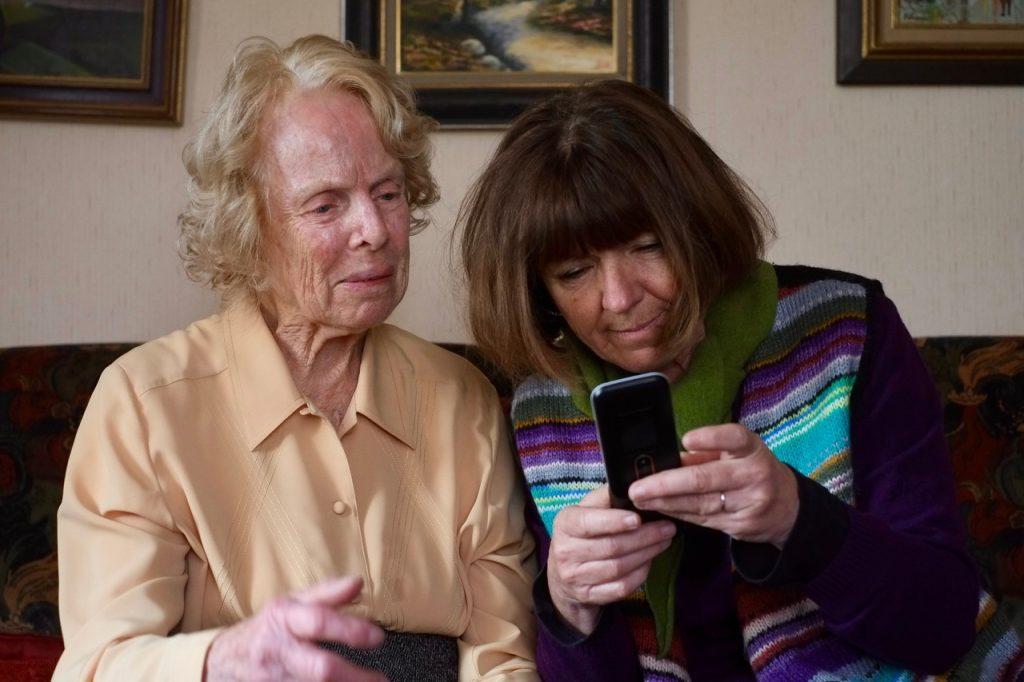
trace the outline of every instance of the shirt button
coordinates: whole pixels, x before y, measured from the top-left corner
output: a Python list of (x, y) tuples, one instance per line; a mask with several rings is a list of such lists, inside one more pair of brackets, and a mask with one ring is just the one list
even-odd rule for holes
[(333, 504), (332, 508), (334, 513), (340, 516), (347, 514), (349, 510), (349, 506), (341, 500), (336, 500)]
[(312, 413), (308, 405), (306, 405), (299, 409), (299, 414), (303, 416), (306, 416)]

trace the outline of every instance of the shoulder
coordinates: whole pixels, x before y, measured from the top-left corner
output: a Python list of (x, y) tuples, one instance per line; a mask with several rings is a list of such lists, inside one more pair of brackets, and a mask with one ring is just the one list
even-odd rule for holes
[(880, 282), (848, 272), (798, 265), (775, 266), (779, 293), (774, 331), (778, 332), (786, 328), (807, 330), (811, 332), (821, 326), (837, 322), (841, 319), (856, 318), (864, 319), (876, 300), (885, 296)]
[(151, 390), (186, 379), (198, 379), (215, 375), (225, 370), (227, 366), (220, 315), (214, 315), (198, 321), (181, 330), (176, 331), (136, 347), (113, 362), (124, 374), (138, 397)]
[(415, 377), (417, 381), (453, 386), (463, 389), (481, 390), (494, 394), (495, 389), (485, 375), (468, 360), (412, 333), (389, 324), (383, 324), (373, 329), (372, 341), (375, 345), (375, 351), (384, 354), (392, 367), (398, 373)]
[(540, 421), (558, 421), (569, 420), (575, 422), (588, 419), (574, 404), (570, 389), (563, 382), (541, 375), (531, 375), (517, 386), (512, 401), (511, 413), (516, 429)]
[(856, 285), (868, 289), (882, 291), (882, 284), (876, 280), (853, 273), (837, 270), (796, 264), (794, 265), (774, 265), (780, 289), (787, 289), (805, 286), (811, 284), (832, 282), (838, 284), (843, 283)]

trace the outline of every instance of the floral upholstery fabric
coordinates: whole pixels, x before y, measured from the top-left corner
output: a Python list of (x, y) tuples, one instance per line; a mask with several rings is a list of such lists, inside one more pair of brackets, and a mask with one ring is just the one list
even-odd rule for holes
[(102, 369), (134, 345), (78, 345), (0, 349), (0, 597), (0, 634), (29, 633), (60, 636), (57, 605), (56, 512), (60, 500), (66, 463), (75, 431)]
[(944, 407), (945, 431), (954, 468), (957, 500), (968, 527), (970, 548), (980, 568), (984, 584), (994, 596), (1024, 598), (1024, 338), (987, 339), (976, 337), (930, 338), (919, 343), (919, 348), (939, 391)]
[[(57, 604), (56, 511), (60, 501), (64, 472), (74, 434), (101, 370), (135, 344), (105, 344), (0, 349), (0, 645), (0, 670), (13, 671), (16, 657), (26, 674), (15, 679), (45, 679), (60, 650)], [(918, 345), (943, 400), (946, 431), (957, 481), (957, 498), (969, 527), (971, 547), (990, 591), (997, 596), (1024, 597), (1024, 338), (951, 337), (923, 339)], [(513, 387), (470, 346), (442, 344), (473, 362), (493, 381), (507, 410)]]

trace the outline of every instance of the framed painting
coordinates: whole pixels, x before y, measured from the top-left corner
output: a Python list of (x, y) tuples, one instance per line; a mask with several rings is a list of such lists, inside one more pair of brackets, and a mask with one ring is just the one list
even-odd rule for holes
[(638, 0), (344, 0), (344, 37), (383, 62), (389, 70), (404, 77), (416, 90), (419, 107), (448, 127), (496, 127), (507, 123), (533, 101), (576, 83), (601, 78), (622, 78), (645, 86), (667, 98), (670, 82), (669, 59), (671, 28), (669, 2)]
[(187, 0), (0, 0), (0, 114), (25, 118), (48, 117), (100, 121), (110, 120), (181, 124)]
[(1024, 84), (1024, 0), (837, 0), (837, 81), (843, 84)]

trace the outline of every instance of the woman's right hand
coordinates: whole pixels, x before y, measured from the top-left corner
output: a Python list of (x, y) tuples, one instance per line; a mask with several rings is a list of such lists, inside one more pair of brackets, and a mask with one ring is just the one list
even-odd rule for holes
[(350, 663), (341, 657), (318, 647), (316, 642), (325, 640), (336, 641), (358, 648), (374, 648), (382, 643), (384, 636), (380, 627), (362, 618), (340, 613), (337, 608), (353, 601), (362, 588), (362, 579), (357, 577), (341, 577), (323, 581), (311, 587), (270, 601), (257, 614), (226, 629), (214, 638), (205, 661), (204, 682), (214, 682), (244, 680), (258, 681), (285, 680), (387, 680), (383, 676)]
[(601, 606), (621, 600), (633, 592), (645, 581), (653, 558), (668, 548), (676, 531), (675, 524), (667, 519), (643, 524), (636, 512), (610, 508), (608, 489), (605, 485), (587, 494), (577, 505), (564, 508), (555, 517), (547, 564), (547, 581), (552, 601), (562, 618), (582, 634), (589, 635), (596, 626)]

